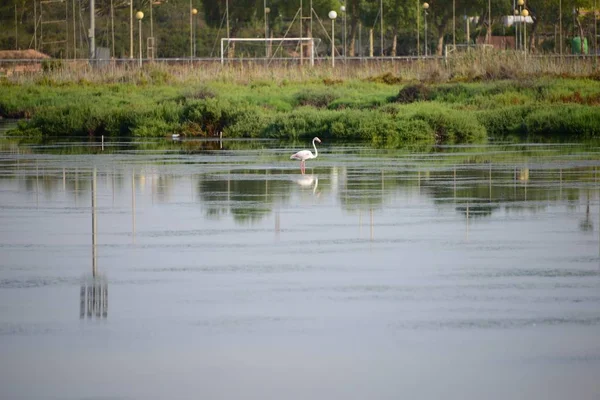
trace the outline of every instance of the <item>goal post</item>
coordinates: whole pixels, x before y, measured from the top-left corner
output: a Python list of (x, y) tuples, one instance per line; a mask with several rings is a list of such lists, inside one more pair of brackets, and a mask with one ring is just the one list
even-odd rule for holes
[[(225, 52), (229, 46), (233, 42), (245, 42), (254, 43), (261, 42), (265, 44), (265, 48), (269, 43), (279, 43), (279, 48), (284, 42), (293, 43), (308, 43), (310, 48), (309, 55), (310, 65), (314, 66), (315, 43), (315, 39), (310, 37), (305, 37), (301, 38), (221, 38), (221, 64), (224, 64), (225, 60)], [(265, 50), (265, 59), (269, 58)], [(302, 49), (300, 52), (300, 59), (302, 59)], [(273, 59), (273, 56), (269, 57)]]

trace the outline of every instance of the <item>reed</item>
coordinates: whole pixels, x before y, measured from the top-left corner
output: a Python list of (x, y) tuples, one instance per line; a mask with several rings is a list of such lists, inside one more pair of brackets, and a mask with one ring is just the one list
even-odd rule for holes
[(196, 84), (209, 81), (219, 81), (244, 85), (259, 81), (272, 82), (279, 85), (288, 83), (317, 81), (342, 82), (349, 80), (368, 80), (379, 83), (394, 84), (417, 81), (429, 83), (460, 82), (473, 82), (503, 79), (529, 79), (543, 76), (577, 78), (590, 77), (594, 79), (600, 79), (596, 60), (592, 57), (565, 57), (546, 55), (535, 56), (513, 51), (473, 51), (442, 59), (392, 59), (380, 60), (367, 58), (345, 62), (341, 60), (333, 70), (326, 60), (312, 67), (293, 64), (267, 64), (261, 61), (250, 61), (238, 60), (221, 64), (218, 60), (193, 63), (184, 60), (148, 62), (140, 69), (136, 63), (126, 64), (113, 63), (100, 67), (92, 67), (87, 62), (66, 60), (44, 69), (42, 73), (10, 74), (2, 79), (8, 82), (21, 84), (34, 82), (49, 85), (78, 82), (82, 84), (93, 83), (126, 83), (138, 85), (176, 83)]

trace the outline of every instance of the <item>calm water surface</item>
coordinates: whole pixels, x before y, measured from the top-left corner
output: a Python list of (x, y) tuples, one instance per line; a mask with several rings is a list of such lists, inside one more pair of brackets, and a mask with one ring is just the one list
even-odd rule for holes
[(73, 142), (28, 144), (0, 138), (0, 387), (2, 399), (465, 399), (600, 399), (600, 147), (567, 143), (562, 145), (497, 144), (407, 151), (322, 143), (318, 159), (307, 161), (307, 176), (288, 155), (310, 145), (269, 142), (160, 141), (128, 143)]

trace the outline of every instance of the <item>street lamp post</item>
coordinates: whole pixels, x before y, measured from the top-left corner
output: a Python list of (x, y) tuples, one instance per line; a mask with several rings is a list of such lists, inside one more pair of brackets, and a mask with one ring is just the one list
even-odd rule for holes
[(134, 59), (133, 30), (133, 0), (129, 0), (130, 12), (130, 59)]
[(456, 6), (455, 4), (455, 0), (453, 0), (453, 41), (454, 51), (456, 51), (456, 19), (455, 10)]
[(331, 19), (332, 23), (332, 27), (331, 46), (332, 68), (335, 67), (335, 53), (334, 36), (335, 30), (334, 25), (335, 27), (335, 20), (337, 17), (337, 12), (332, 10), (328, 13), (328, 17)]
[(381, 48), (380, 53), (382, 58), (384, 55), (384, 48), (383, 29), (384, 24), (383, 7), (383, 0), (380, 0), (380, 46)]
[(269, 51), (268, 32), (269, 30), (268, 17), (270, 13), (270, 8), (266, 6), (266, 0), (265, 1), (264, 13), (265, 27), (265, 54), (266, 58), (270, 57)]
[[(195, 58), (196, 56), (196, 18), (193, 18), (192, 28), (193, 34), (193, 46), (192, 57)], [(194, 17), (197, 15), (198, 11), (196, 8), (193, 8), (192, 11), (192, 16)]]
[[(90, 20), (89, 37), (90, 41), (89, 52), (89, 58), (91, 59), (95, 59), (95, 4), (94, 0), (90, 0)], [(16, 2), (15, 4), (15, 11), (16, 9)]]
[(524, 18), (524, 24), (523, 31), (524, 39), (523, 43), (525, 54), (527, 54), (527, 37), (526, 32), (527, 34), (527, 28), (526, 26), (527, 22), (527, 18), (529, 14), (529, 12), (527, 9), (523, 9), (521, 14)]
[(518, 8), (519, 9), (515, 11), (518, 13), (519, 19), (518, 17), (519, 21), (518, 23), (520, 26), (520, 30), (517, 42), (520, 42), (520, 46), (522, 49), (523, 45), (523, 41), (522, 36), (523, 27), (522, 22), (523, 22), (522, 13), (524, 5), (524, 0), (518, 0), (517, 2)]
[(513, 13), (514, 17), (513, 23), (515, 30), (515, 50), (518, 50), (518, 45), (519, 31), (518, 26), (519, 28), (518, 18), (519, 20), (519, 13), (518, 9), (515, 8)]
[(417, 42), (417, 56), (420, 57), (420, 17), (419, 4), (419, 0), (417, 0), (416, 15), (417, 13), (417, 38), (416, 36)]
[(153, 4), (155, 0), (150, 0), (150, 35), (153, 39), (154, 36), (153, 31)]
[(562, 57), (562, 47), (563, 43), (562, 36), (562, 2), (563, 1), (559, 0), (559, 53)]
[(190, 36), (190, 59), (194, 58), (193, 57), (193, 11), (194, 9), (192, 4), (192, 0), (190, 0), (189, 5), (189, 16)]
[(487, 42), (488, 46), (491, 42), (492, 30), (491, 9), (491, 0), (488, 0), (488, 23), (487, 38)]
[(343, 48), (344, 54), (343, 52), (344, 58), (345, 60), (347, 56), (347, 51), (346, 38), (347, 34), (346, 27), (346, 9), (345, 5), (342, 5), (340, 8), (343, 13), (344, 17), (344, 23), (343, 44), (344, 50)]
[(425, 51), (424, 53), (426, 58), (428, 53), (427, 49), (428, 45), (427, 34), (427, 11), (430, 5), (426, 2), (424, 2), (422, 6), (424, 11), (424, 43)]
[(139, 43), (139, 65), (141, 68), (142, 64), (142, 20), (144, 16), (144, 14), (142, 11), (138, 11), (135, 16), (138, 21), (138, 25)]

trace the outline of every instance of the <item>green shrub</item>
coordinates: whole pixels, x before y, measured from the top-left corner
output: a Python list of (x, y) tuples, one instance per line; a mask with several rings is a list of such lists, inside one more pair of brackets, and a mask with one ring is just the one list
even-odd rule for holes
[(551, 136), (561, 138), (573, 138), (588, 139), (600, 137), (600, 114), (597, 107), (576, 105), (565, 105), (557, 106), (553, 105), (544, 107), (531, 112), (525, 119), (526, 132), (530, 135), (535, 136), (546, 137)]
[(258, 138), (262, 137), (268, 126), (271, 120), (260, 108), (247, 106), (235, 109), (232, 113), (229, 125), (225, 129), (226, 136), (233, 137), (247, 137)]
[(402, 77), (393, 75), (391, 72), (387, 72), (370, 78), (368, 80), (372, 82), (383, 83), (389, 85), (393, 85), (398, 84), (402, 82)]
[(187, 90), (183, 93), (185, 98), (193, 99), (197, 99), (201, 100), (206, 99), (213, 98), (217, 97), (214, 91), (209, 88), (205, 86), (200, 86), (200, 87)]
[(294, 97), (295, 104), (298, 106), (310, 106), (318, 108), (325, 108), (337, 97), (329, 91), (318, 91), (309, 89), (298, 92)]
[(228, 101), (216, 98), (208, 98), (203, 100), (199, 100), (191, 102), (185, 106), (182, 112), (182, 122), (185, 123), (187, 122), (197, 124), (203, 134), (211, 136), (217, 135), (223, 128), (229, 124), (229, 120), (232, 109), (232, 104)]
[(411, 103), (419, 101), (426, 101), (431, 100), (432, 95), (429, 87), (420, 83), (418, 84), (405, 86), (400, 90), (395, 99), (396, 102), (403, 103)]
[(60, 71), (64, 69), (65, 67), (63, 60), (59, 59), (46, 59), (48, 60), (43, 60), (41, 64), (43, 72), (47, 73), (52, 72)]
[(153, 64), (148, 64), (145, 68), (153, 84), (167, 84), (173, 80), (171, 73), (169, 73), (167, 69), (158, 66)]
[(436, 143), (464, 143), (484, 140), (486, 136), (485, 128), (476, 118), (473, 113), (467, 113), (447, 108), (438, 104), (421, 104), (415, 107), (414, 114), (409, 117), (411, 119), (424, 121), (433, 129)]
[(489, 110), (478, 111), (476, 114), (477, 119), (485, 128), (488, 135), (498, 137), (513, 134), (520, 134), (525, 133), (525, 125), (524, 121), (531, 108), (530, 106), (514, 106), (510, 107), (505, 107)]
[(334, 99), (329, 105), (328, 108), (332, 110), (355, 109), (372, 109), (384, 106), (391, 101), (394, 101), (394, 98), (390, 99), (381, 95), (373, 94), (362, 94), (358, 93)]
[(395, 128), (384, 135), (376, 135), (373, 139), (373, 144), (379, 147), (398, 148), (406, 146), (407, 144), (420, 143), (428, 143), (432, 144), (434, 142), (435, 136), (433, 129), (428, 123), (422, 120), (406, 119), (398, 119), (396, 121)]
[[(481, 89), (478, 90), (474, 85), (470, 85), (459, 83), (450, 84), (440, 85), (433, 88), (429, 96), (431, 100), (455, 103), (466, 103), (472, 97), (481, 92)], [(481, 84), (476, 87), (480, 88)]]

